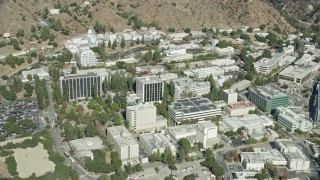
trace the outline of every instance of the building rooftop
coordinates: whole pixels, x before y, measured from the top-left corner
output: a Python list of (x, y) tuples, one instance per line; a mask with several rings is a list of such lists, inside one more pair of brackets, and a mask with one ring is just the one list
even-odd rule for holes
[(139, 81), (144, 84), (160, 83), (162, 82), (160, 78), (158, 77), (153, 76), (149, 76), (147, 77), (139, 77), (135, 79), (138, 81)]
[(118, 126), (108, 127), (107, 129), (112, 137), (113, 137), (114, 141), (118, 143), (120, 145), (118, 146), (134, 145), (139, 143), (136, 140), (128, 130), (125, 126), (121, 125), (123, 126)]
[(227, 94), (237, 94), (237, 92), (233, 89), (227, 89), (222, 91), (225, 92)]
[(275, 88), (268, 85), (264, 85), (266, 86), (261, 86), (256, 89), (251, 88), (250, 90), (257, 93), (258, 94), (263, 97), (267, 99), (270, 99), (278, 97), (284, 97), (288, 95)]
[(250, 115), (246, 115), (237, 117), (232, 117), (226, 118), (223, 120), (223, 124), (224, 124), (228, 127), (225, 127), (228, 131), (230, 127), (231, 129), (232, 130), (236, 130), (242, 127), (247, 127), (255, 125), (263, 126), (269, 126), (273, 125), (273, 121), (267, 117), (265, 116), (259, 116), (255, 114), (248, 114)]
[(22, 71), (22, 75), (25, 76), (27, 76), (29, 74), (36, 74), (42, 76), (46, 75), (49, 76), (48, 72), (46, 71), (42, 68), (36, 68), (38, 69), (34, 69)]
[(242, 102), (238, 102), (231, 104), (230, 104), (226, 107), (229, 108), (233, 110), (236, 109), (241, 109), (249, 107), (255, 107), (254, 104), (249, 101), (244, 101)]
[(278, 150), (274, 149), (269, 150), (264, 148), (254, 148), (254, 152), (243, 152), (242, 151), (241, 156), (245, 158), (251, 163), (263, 163), (275, 161), (286, 161), (285, 157), (281, 154)]
[(154, 103), (144, 103), (140, 104), (131, 106), (127, 106), (127, 109), (136, 110), (151, 110), (157, 108), (152, 104)]
[(272, 65), (277, 64), (277, 60), (275, 59), (264, 58), (259, 61), (254, 63), (255, 65), (262, 66), (274, 66)]
[(285, 157), (286, 156), (288, 160), (292, 161), (293, 160), (307, 160), (307, 161), (309, 160), (305, 154), (299, 149), (298, 149), (294, 152), (290, 152), (286, 153)]
[(172, 136), (177, 139), (176, 137), (180, 136), (181, 135), (188, 135), (193, 136), (191, 135), (196, 135), (197, 133), (196, 125), (194, 124), (190, 125), (182, 125), (170, 127), (167, 128), (167, 130), (171, 136)]
[(159, 133), (155, 134), (150, 133), (140, 134), (141, 141), (142, 140), (150, 147), (152, 147), (149, 149), (158, 149), (163, 148), (170, 147), (170, 149), (175, 149), (175, 147), (164, 134)]
[(279, 76), (280, 75), (286, 76), (299, 78), (301, 79), (303, 78), (313, 71), (314, 66), (310, 65), (302, 66), (303, 67), (298, 66), (294, 66), (290, 65), (281, 72), (280, 72)]
[(217, 107), (213, 102), (206, 98), (188, 98), (186, 99), (181, 99), (177, 100), (174, 102), (169, 106), (172, 110), (177, 111), (181, 111), (185, 113), (191, 113), (200, 111), (204, 111), (213, 109), (217, 109)]
[(300, 114), (298, 114), (294, 112), (290, 109), (285, 107), (277, 107), (277, 111), (279, 114), (281, 116), (287, 120), (288, 121), (289, 121), (294, 124), (295, 123), (302, 121), (306, 121), (310, 122), (307, 119)]
[(73, 140), (70, 141), (71, 146), (76, 150), (74, 151), (85, 151), (89, 150), (102, 149), (104, 148), (103, 141), (98, 137), (88, 137), (90, 138), (86, 138)]

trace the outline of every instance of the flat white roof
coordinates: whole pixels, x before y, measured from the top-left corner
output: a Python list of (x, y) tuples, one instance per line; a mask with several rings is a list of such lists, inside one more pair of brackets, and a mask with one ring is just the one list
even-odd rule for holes
[(103, 141), (98, 137), (90, 137), (86, 138), (73, 140), (70, 141), (71, 146), (77, 151), (85, 151), (89, 150), (102, 149), (104, 148)]
[(167, 146), (171, 148), (172, 149), (176, 148), (175, 147), (164, 134), (158, 133), (154, 134), (150, 133), (140, 134), (141, 141), (142, 139), (150, 148), (151, 149), (157, 149), (166, 148)]
[(160, 78), (158, 77), (153, 76), (150, 76), (146, 77), (139, 77), (135, 79), (138, 81), (139, 81), (144, 84), (159, 83), (161, 83), (162, 82)]
[(107, 129), (110, 134), (119, 146), (135, 145), (139, 143), (136, 140), (128, 130), (125, 126), (121, 125), (123, 126), (118, 126), (108, 127)]
[(280, 73), (279, 75), (281, 75), (289, 77), (293, 77), (302, 79), (303, 78), (309, 74), (313, 71), (314, 66), (310, 65), (302, 66), (303, 67), (298, 66), (294, 66), (290, 65), (281, 72)]

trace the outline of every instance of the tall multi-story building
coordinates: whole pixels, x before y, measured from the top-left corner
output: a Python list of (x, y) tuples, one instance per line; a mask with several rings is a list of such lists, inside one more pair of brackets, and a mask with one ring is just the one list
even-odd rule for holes
[(79, 66), (88, 67), (92, 67), (97, 66), (97, 59), (95, 53), (88, 47), (80, 47), (82, 48), (78, 48), (78, 50), (76, 54), (76, 59), (77, 63)]
[(276, 110), (276, 114), (278, 119), (278, 123), (279, 123), (281, 127), (285, 128), (287, 131), (292, 132), (297, 129), (298, 129), (304, 132), (308, 132), (312, 127), (312, 123), (308, 120), (300, 115), (287, 108), (283, 107), (277, 107)]
[(139, 145), (135, 138), (129, 132), (126, 128), (125, 126), (114, 126), (112, 127), (108, 127), (107, 130), (107, 138), (110, 143), (113, 144), (116, 151), (119, 155), (121, 160), (125, 161), (129, 161), (133, 160), (135, 161), (139, 159)]
[(164, 89), (163, 82), (159, 79), (161, 78), (151, 76), (149, 77), (140, 77), (136, 79), (136, 92), (137, 96), (141, 98), (142, 102), (153, 102), (160, 101), (162, 100), (163, 92), (163, 87)]
[(159, 115), (157, 117), (156, 111), (156, 107), (151, 103), (144, 103), (146, 104), (142, 104), (131, 106), (127, 106), (126, 111), (126, 120), (128, 121), (130, 129), (134, 131), (135, 132), (146, 132), (150, 131), (159, 130), (167, 126), (167, 122), (165, 118), (163, 116)]
[(266, 112), (270, 112), (274, 110), (278, 107), (287, 107), (288, 105), (288, 95), (275, 88), (268, 85), (264, 86), (262, 86), (257, 88), (257, 89), (250, 88), (249, 91), (249, 100), (254, 103), (257, 107), (261, 109), (261, 108), (265, 109)]
[(207, 98), (190, 98), (188, 99), (181, 99), (174, 102), (168, 107), (168, 112), (170, 117), (176, 124), (180, 124), (182, 121), (194, 119), (195, 120), (205, 120), (206, 118), (210, 118), (212, 117), (221, 115), (221, 108), (217, 106)]
[(320, 117), (320, 83), (319, 81), (316, 87), (316, 92), (314, 96), (315, 98), (313, 106), (313, 108), (310, 114), (312, 114), (313, 122), (315, 124), (319, 123)]
[(226, 89), (228, 90), (223, 90), (223, 101), (227, 103), (228, 104), (236, 103), (238, 98), (238, 94), (235, 90), (231, 89)]
[(95, 92), (97, 96), (101, 96), (102, 94), (102, 78), (98, 75), (96, 73), (90, 72), (91, 73), (83, 74), (74, 74), (66, 76), (60, 78), (60, 86), (62, 94), (68, 94), (68, 96), (70, 101), (75, 100), (82, 100), (82, 99), (94, 97)]

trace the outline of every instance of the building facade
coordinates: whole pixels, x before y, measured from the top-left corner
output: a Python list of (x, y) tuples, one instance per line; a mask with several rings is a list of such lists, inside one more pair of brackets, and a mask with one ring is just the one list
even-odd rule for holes
[(313, 73), (313, 66), (311, 65), (307, 65), (309, 66), (302, 66), (304, 67), (296, 66), (290, 66), (285, 69), (281, 72), (279, 74), (279, 78), (280, 82), (287, 83), (291, 83), (296, 84), (303, 85), (309, 81)]
[(302, 130), (300, 131), (306, 132), (310, 131), (312, 127), (312, 122), (309, 121), (305, 118), (289, 109), (284, 107), (277, 107), (276, 109), (276, 113), (278, 121), (278, 122), (283, 129), (284, 127), (287, 131), (292, 132), (297, 129)]
[(79, 66), (88, 67), (92, 67), (97, 66), (97, 59), (95, 53), (88, 47), (80, 47), (82, 48), (78, 48), (78, 50), (76, 54), (76, 59), (77, 63)]
[(257, 88), (257, 89), (250, 88), (249, 91), (249, 100), (254, 103), (257, 107), (266, 111), (266, 112), (270, 112), (275, 110), (278, 107), (287, 107), (288, 105), (288, 95), (278, 90), (273, 87), (266, 85), (267, 86), (262, 86)]
[(86, 73), (88, 74), (79, 75), (75, 75), (77, 74), (65, 76), (60, 78), (60, 86), (62, 94), (63, 95), (67, 94), (70, 101), (77, 100), (82, 100), (86, 98), (91, 98), (95, 96), (93, 95), (100, 96), (102, 95), (102, 78), (98, 75), (94, 73)]
[(147, 132), (152, 131), (159, 130), (166, 127), (167, 125), (167, 120), (162, 116), (157, 116), (156, 111), (156, 107), (151, 103), (144, 103), (146, 104), (142, 104), (131, 106), (127, 106), (126, 111), (126, 119), (129, 123), (129, 128), (135, 132)]
[(141, 98), (142, 102), (155, 102), (160, 101), (162, 100), (163, 92), (163, 87), (164, 89), (163, 82), (157, 77), (140, 77), (136, 79), (136, 94)]
[(112, 144), (114, 144), (114, 148), (119, 155), (121, 160), (124, 161), (129, 161), (133, 160), (135, 161), (139, 159), (139, 145), (137, 141), (135, 139), (129, 132), (126, 128), (125, 126), (114, 126), (112, 127), (108, 127), (107, 130), (107, 137), (108, 141)]
[(258, 73), (267, 75), (268, 74), (274, 69), (277, 68), (277, 60), (275, 59), (264, 58), (259, 61), (255, 63), (254, 64), (255, 69)]

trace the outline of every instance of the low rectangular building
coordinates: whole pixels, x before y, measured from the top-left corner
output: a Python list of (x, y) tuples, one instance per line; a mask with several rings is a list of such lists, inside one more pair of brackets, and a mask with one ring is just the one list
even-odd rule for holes
[(192, 76), (198, 79), (203, 79), (211, 75), (214, 76), (224, 75), (224, 69), (223, 69), (219, 67), (213, 66), (215, 67), (209, 67), (203, 68), (193, 69), (189, 71), (184, 71), (184, 75), (185, 74), (189, 76)]
[[(199, 82), (195, 81), (190, 78), (186, 77), (181, 78), (173, 79), (172, 80), (175, 86), (175, 99), (185, 98), (188, 97), (189, 94), (191, 94), (194, 96), (201, 96), (209, 93), (210, 91), (210, 84), (207, 80), (207, 82)], [(169, 83), (170, 83), (170, 81), (166, 81)]]
[(287, 83), (291, 83), (296, 84), (303, 85), (309, 81), (312, 76), (314, 66), (310, 65), (302, 66), (303, 67), (297, 66), (292, 66), (292, 65), (288, 67), (281, 72), (279, 74), (279, 78), (280, 82)]
[(306, 132), (310, 131), (312, 127), (312, 122), (308, 120), (304, 117), (303, 116), (292, 111), (291, 109), (283, 107), (277, 107), (276, 112), (278, 122), (283, 129), (284, 127), (287, 131), (292, 132), (297, 129), (302, 130), (300, 131)]
[(269, 150), (262, 148), (254, 148), (254, 152), (242, 152), (240, 155), (242, 164), (244, 169), (248, 170), (252, 170), (259, 171), (263, 169), (267, 165), (265, 164), (270, 163), (273, 165), (277, 165), (284, 166), (287, 164), (287, 160), (286, 159), (279, 151), (275, 149)]
[(115, 150), (119, 155), (121, 160), (124, 161), (135, 161), (139, 160), (139, 145), (135, 138), (129, 132), (125, 126), (115, 126), (111, 127), (107, 127), (107, 138), (109, 143), (114, 144), (114, 148)]
[(144, 134), (140, 134), (139, 137), (140, 147), (144, 149), (144, 151), (149, 155), (151, 155), (158, 152), (157, 151), (161, 152), (159, 153), (164, 153), (165, 148), (168, 147), (169, 147), (172, 153), (175, 154), (176, 154), (176, 148), (173, 143), (171, 143), (167, 137), (163, 134), (159, 133), (154, 134), (148, 133)]
[(299, 171), (304, 171), (309, 170), (310, 164), (310, 162), (308, 158), (302, 151), (302, 147), (298, 146), (292, 139), (277, 139), (275, 142), (275, 144), (277, 148), (283, 154), (284, 154), (288, 162), (287, 161), (287, 166), (290, 170)]
[(207, 118), (211, 118), (212, 117), (221, 115), (221, 108), (219, 108), (212, 102), (209, 99), (205, 98), (190, 98), (186, 99), (181, 99), (174, 102), (168, 107), (168, 112), (170, 117), (176, 124), (180, 124), (182, 121), (187, 120), (195, 119), (198, 120), (203, 120)]
[(230, 116), (241, 116), (249, 114), (250, 111), (254, 111), (256, 108), (252, 103), (248, 101), (243, 101), (245, 102), (238, 102), (227, 105), (224, 109)]
[(28, 82), (30, 81), (28, 78), (28, 74), (30, 77), (30, 74), (32, 78), (31, 82), (32, 80), (33, 82), (33, 76), (36, 75), (38, 76), (40, 80), (45, 78), (49, 77), (49, 73), (47, 72), (42, 68), (36, 68), (38, 69), (34, 69), (22, 71), (20, 78), (23, 83)]
[(94, 156), (92, 150), (102, 149), (104, 148), (103, 141), (98, 137), (90, 137), (86, 138), (78, 139), (70, 141), (70, 144), (73, 150), (76, 152), (77, 156), (82, 157), (90, 157), (93, 161)]
[(189, 140), (192, 144), (198, 142), (202, 143), (203, 147), (203, 148), (207, 148), (211, 147), (216, 144), (219, 143), (219, 138), (217, 137), (218, 129), (216, 125), (211, 121), (201, 121), (196, 124), (188, 125), (182, 125), (170, 127), (167, 128), (167, 134), (168, 134), (170, 138), (176, 142), (178, 142), (180, 139), (185, 138)]
[(255, 69), (258, 73), (267, 75), (268, 74), (274, 69), (277, 68), (277, 60), (275, 59), (264, 58), (259, 61), (254, 63), (254, 65)]

